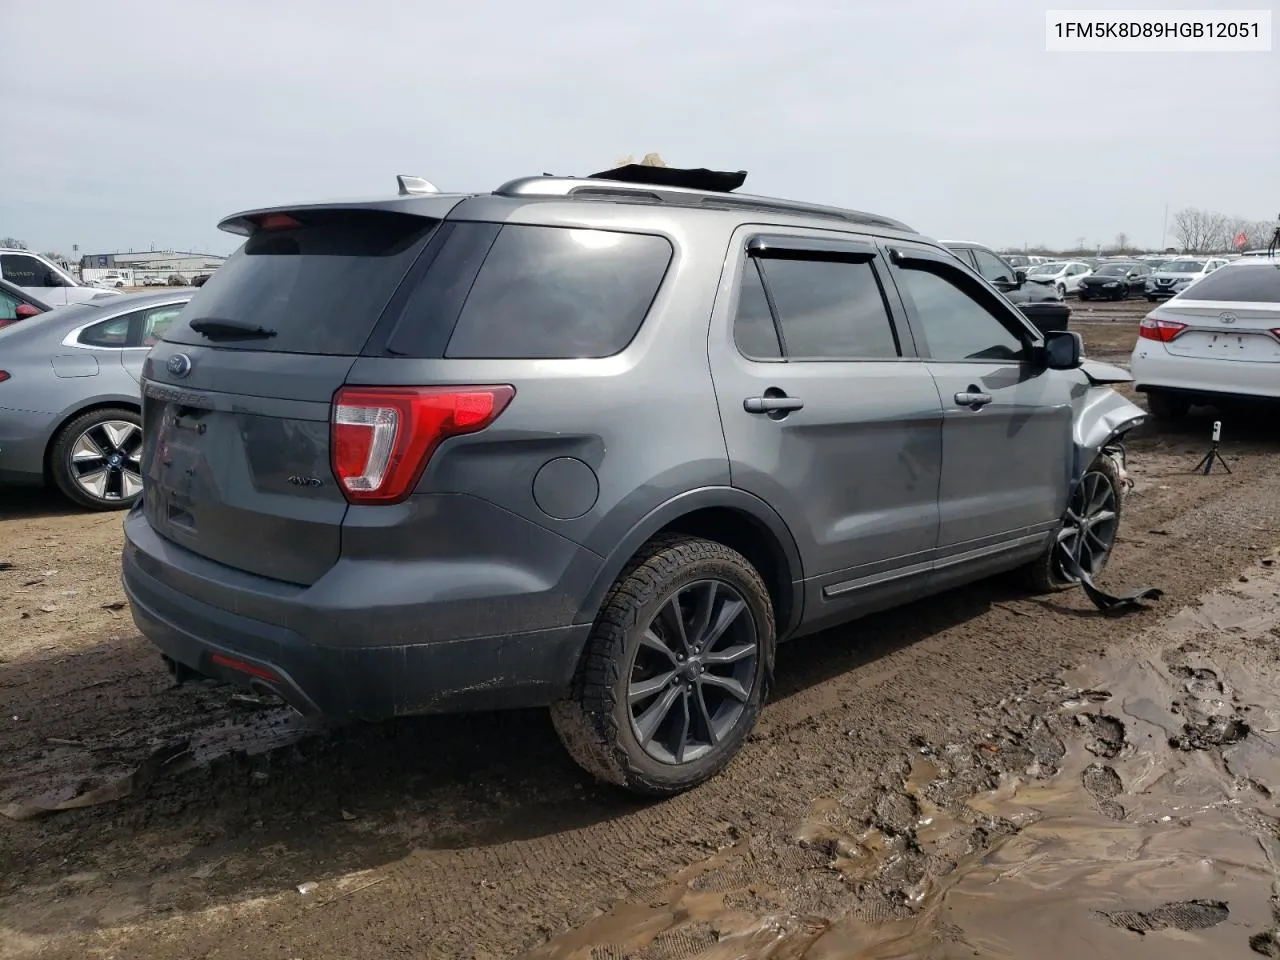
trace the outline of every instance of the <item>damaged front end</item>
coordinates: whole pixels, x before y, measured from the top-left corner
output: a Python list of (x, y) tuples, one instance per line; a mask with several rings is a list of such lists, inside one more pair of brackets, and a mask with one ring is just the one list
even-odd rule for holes
[(1114, 462), (1121, 481), (1121, 493), (1126, 494), (1133, 485), (1126, 468), (1126, 456), (1123, 439), (1127, 433), (1144, 422), (1147, 416), (1146, 411), (1114, 390), (1112, 386), (1118, 383), (1132, 382), (1132, 376), (1122, 368), (1085, 359), (1081, 367), (1090, 384), (1073, 402), (1073, 430), (1074, 452), (1072, 481), (1074, 485), (1099, 455), (1106, 456)]

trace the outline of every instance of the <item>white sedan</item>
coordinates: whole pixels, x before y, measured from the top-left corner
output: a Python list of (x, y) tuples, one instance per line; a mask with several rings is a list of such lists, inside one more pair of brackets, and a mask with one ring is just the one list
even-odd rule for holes
[(1064, 298), (1069, 294), (1078, 292), (1081, 280), (1092, 273), (1092, 268), (1086, 263), (1078, 261), (1054, 261), (1033, 266), (1027, 273), (1027, 281), (1055, 286), (1060, 296)]
[(1225, 399), (1280, 399), (1280, 256), (1241, 258), (1227, 263), (1150, 312), (1140, 325), (1139, 336), (1130, 361), (1136, 390), (1146, 393), (1148, 409), (1157, 418), (1174, 419), (1185, 415), (1192, 404), (1214, 404)]

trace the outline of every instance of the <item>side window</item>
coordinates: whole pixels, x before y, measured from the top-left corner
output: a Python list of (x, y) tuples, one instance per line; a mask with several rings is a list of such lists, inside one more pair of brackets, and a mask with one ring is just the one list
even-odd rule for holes
[(132, 321), (138, 314), (132, 313), (105, 320), (90, 326), (81, 331), (77, 341), (81, 345), (106, 348), (124, 348), (129, 346), (129, 334)]
[(0, 274), (8, 281), (22, 287), (43, 287), (47, 285), (49, 268), (34, 257), (21, 254), (2, 254), (0, 258)]
[(0, 290), (0, 321), (14, 321), (17, 319), (16, 308), (20, 302), (17, 299), (6, 292)]
[(776, 311), (784, 352), (789, 360), (821, 360), (898, 358), (899, 350), (882, 288), (870, 262), (762, 258), (758, 262)]
[(184, 303), (154, 308), (143, 313), (140, 337), (141, 346), (149, 348), (157, 344), (172, 323), (182, 311)]
[(507, 224), (500, 230), (463, 305), (444, 356), (454, 358), (596, 358), (614, 355), (624, 349), (637, 333), (654, 300), (672, 258), (672, 244), (662, 236), (587, 229)]
[(999, 258), (984, 250), (975, 249), (973, 251), (978, 267), (978, 272), (987, 280), (993, 282), (1013, 282), (1012, 271)]
[(1027, 345), (981, 303), (954, 282), (941, 270), (909, 268), (899, 272), (906, 295), (914, 305), (916, 316), (928, 345), (928, 356), (939, 361), (989, 360), (994, 361), (1021, 361), (1027, 357)]
[(757, 260), (748, 256), (744, 263), (734, 324), (734, 336), (737, 347), (744, 356), (754, 359), (777, 359), (782, 356), (777, 332), (767, 299)]

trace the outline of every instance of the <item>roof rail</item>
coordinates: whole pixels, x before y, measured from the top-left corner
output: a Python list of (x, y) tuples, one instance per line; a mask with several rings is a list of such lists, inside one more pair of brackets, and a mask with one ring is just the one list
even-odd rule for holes
[(494, 191), (495, 195), (509, 197), (559, 197), (567, 199), (611, 200), (617, 202), (661, 204), (712, 209), (737, 209), (826, 218), (861, 225), (876, 226), (916, 234), (914, 229), (899, 221), (874, 214), (840, 208), (783, 199), (673, 187), (586, 178), (547, 176), (520, 177), (505, 183)]

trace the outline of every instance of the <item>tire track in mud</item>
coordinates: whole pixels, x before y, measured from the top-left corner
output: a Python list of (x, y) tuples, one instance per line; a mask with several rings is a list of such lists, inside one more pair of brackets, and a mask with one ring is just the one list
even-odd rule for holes
[[(743, 753), (720, 778), (682, 797), (645, 807), (587, 786), (583, 802), (599, 807), (607, 818), (598, 823), (539, 836), (536, 822), (528, 825), (528, 838), (487, 845), (483, 835), (463, 828), (457, 849), (421, 849), (371, 871), (378, 885), (329, 900), (365, 880), (322, 882), (310, 903), (291, 891), (254, 902), (233, 901), (208, 912), (156, 918), (48, 945), (47, 957), (76, 956), (109, 946), (113, 956), (230, 958), (267, 953), (313, 957), (386, 956), (504, 957), (536, 946), (557, 932), (576, 926), (618, 899), (658, 896), (674, 872), (755, 837), (765, 852), (747, 862), (762, 878), (783, 881), (819, 856), (793, 839), (794, 825), (814, 798), (838, 795), (845, 810), (874, 809), (912, 740), (1009, 742), (997, 729), (982, 729), (982, 709), (1020, 682), (1052, 675), (1082, 655), (1139, 630), (1156, 615), (1105, 620), (1077, 594), (1031, 599), (1004, 583), (991, 582), (939, 597), (904, 612), (877, 616), (840, 631), (783, 646), (779, 654), (779, 690)], [(1126, 537), (1104, 579), (1109, 585), (1151, 581), (1167, 591), (1159, 610), (1176, 609), (1229, 571), (1248, 565), (1253, 550), (1278, 539), (1270, 532), (1280, 528), (1280, 479), (1261, 456), (1229, 477), (1179, 478), (1176, 496), (1151, 489), (1126, 503)], [(815, 882), (810, 895), (814, 910), (843, 893)], [(890, 801), (881, 811), (881, 833), (896, 820)], [(494, 803), (518, 814), (522, 799), (507, 797)], [(1027, 757), (1052, 763), (1051, 752), (1025, 747)], [(1000, 823), (974, 825), (975, 832), (999, 833)], [(1185, 467), (1181, 457), (1167, 456), (1163, 468)], [(920, 878), (903, 877), (903, 890)]]

